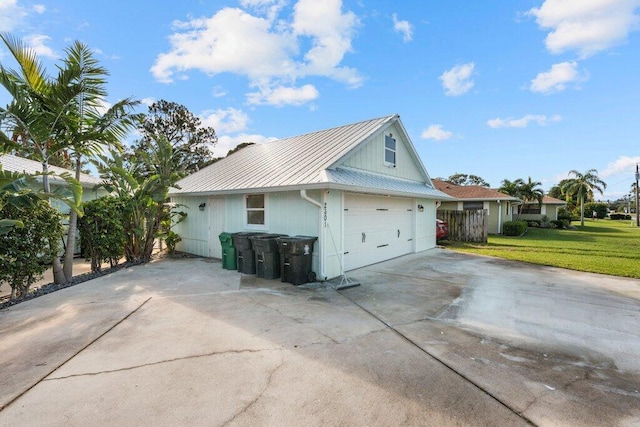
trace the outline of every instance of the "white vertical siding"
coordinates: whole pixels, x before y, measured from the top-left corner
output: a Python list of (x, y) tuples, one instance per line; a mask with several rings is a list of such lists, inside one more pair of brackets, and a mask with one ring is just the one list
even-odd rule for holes
[[(415, 241), (415, 246), (414, 251), (419, 252), (434, 248), (436, 245), (436, 206), (434, 200), (418, 199), (414, 203), (414, 212), (416, 212)], [(417, 205), (422, 205), (424, 208), (423, 212), (419, 212)]]
[(208, 197), (173, 197), (172, 202), (184, 205), (178, 208), (188, 214), (185, 220), (175, 225), (172, 229), (183, 239), (176, 245), (176, 250), (200, 256), (206, 257), (210, 257), (209, 226), (209, 222), (208, 205), (204, 211), (200, 211), (198, 206), (202, 203), (208, 203)]
[[(419, 166), (415, 164), (407, 148), (408, 142), (400, 137), (401, 134), (394, 125), (393, 125), (377, 136), (343, 162), (342, 165), (400, 178), (421, 181), (424, 179), (420, 173)], [(384, 135), (391, 133), (396, 140), (396, 167), (389, 167), (384, 165)]]
[(324, 274), (329, 278), (339, 277), (342, 273), (341, 265), (343, 262), (343, 254), (344, 250), (343, 243), (344, 240), (343, 235), (343, 192), (332, 190), (330, 191), (325, 191), (323, 204), (326, 203), (326, 223), (324, 220), (324, 211), (322, 225), (324, 229), (323, 233), (325, 247), (324, 251), (325, 257)]

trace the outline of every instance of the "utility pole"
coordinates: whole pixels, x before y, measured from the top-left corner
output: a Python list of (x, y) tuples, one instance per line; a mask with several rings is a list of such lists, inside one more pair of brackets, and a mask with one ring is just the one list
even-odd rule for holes
[(636, 162), (636, 227), (640, 227), (640, 212), (638, 212), (638, 180), (640, 177), (640, 172), (638, 172), (638, 165)]

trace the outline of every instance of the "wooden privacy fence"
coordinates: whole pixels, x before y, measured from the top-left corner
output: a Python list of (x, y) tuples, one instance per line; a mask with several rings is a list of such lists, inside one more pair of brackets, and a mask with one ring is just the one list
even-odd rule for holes
[(455, 241), (481, 243), (487, 243), (488, 229), (488, 223), (487, 210), (466, 210), (462, 211), (452, 210), (437, 210), (437, 218), (442, 220), (448, 223), (448, 240)]

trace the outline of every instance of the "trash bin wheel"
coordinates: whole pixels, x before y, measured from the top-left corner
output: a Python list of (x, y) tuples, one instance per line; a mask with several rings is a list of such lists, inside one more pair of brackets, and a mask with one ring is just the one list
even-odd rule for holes
[(316, 280), (316, 273), (312, 271), (311, 270), (308, 274), (307, 279), (308, 283), (315, 282)]

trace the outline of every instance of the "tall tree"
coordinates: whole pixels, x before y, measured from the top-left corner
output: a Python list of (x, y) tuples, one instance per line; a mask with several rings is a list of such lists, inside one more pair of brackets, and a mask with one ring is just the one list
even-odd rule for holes
[(163, 237), (160, 232), (161, 224), (172, 215), (174, 207), (167, 203), (169, 188), (185, 175), (179, 170), (176, 163), (180, 161), (179, 157), (174, 153), (171, 145), (166, 139), (159, 137), (151, 146), (151, 153), (142, 153), (138, 163), (131, 165), (127, 165), (123, 158), (116, 152), (111, 152), (111, 156), (100, 156), (102, 163), (97, 165), (103, 179), (105, 189), (116, 195), (124, 202), (123, 221), (126, 236), (125, 249), (126, 261), (144, 262), (148, 261), (152, 255), (154, 240)]
[(470, 185), (475, 185), (487, 187), (490, 187), (490, 184), (481, 177), (473, 174), (467, 174), (457, 173), (450, 176), (446, 180), (446, 181), (457, 185), (461, 185), (465, 186)]
[(215, 130), (211, 127), (203, 127), (200, 119), (181, 104), (164, 100), (160, 100), (151, 105), (147, 114), (141, 124), (139, 130), (143, 137), (132, 146), (126, 153), (125, 158), (129, 163), (135, 163), (135, 159), (145, 154), (150, 155), (155, 148), (155, 140), (160, 137), (167, 140), (172, 148), (177, 163), (173, 166), (187, 174), (195, 172), (213, 162), (214, 158), (212, 149), (217, 141)]
[[(0, 83), (11, 95), (13, 101), (5, 108), (0, 108), (0, 141), (3, 151), (16, 152), (41, 162), (43, 167), (43, 191), (50, 194), (49, 165), (53, 159), (65, 158), (76, 167), (76, 177), (79, 177), (84, 156), (95, 154), (102, 146), (115, 143), (131, 125), (127, 110), (136, 104), (130, 100), (120, 101), (104, 112), (105, 80), (106, 70), (98, 65), (91, 52), (85, 45), (76, 42), (65, 50), (66, 56), (55, 77), (50, 77), (35, 52), (27, 47), (18, 39), (3, 33), (0, 37), (9, 50), (18, 65), (17, 71), (0, 66)], [(72, 280), (73, 255), (75, 234), (76, 211), (71, 211), (70, 222), (64, 269), (58, 257), (53, 259), (54, 280), (57, 284)]]
[(569, 196), (577, 195), (580, 204), (581, 218), (581, 225), (584, 226), (584, 201), (594, 200), (594, 190), (602, 194), (607, 185), (599, 177), (596, 169), (590, 169), (584, 173), (574, 170), (569, 171), (570, 178), (567, 179), (562, 187), (563, 192)]

